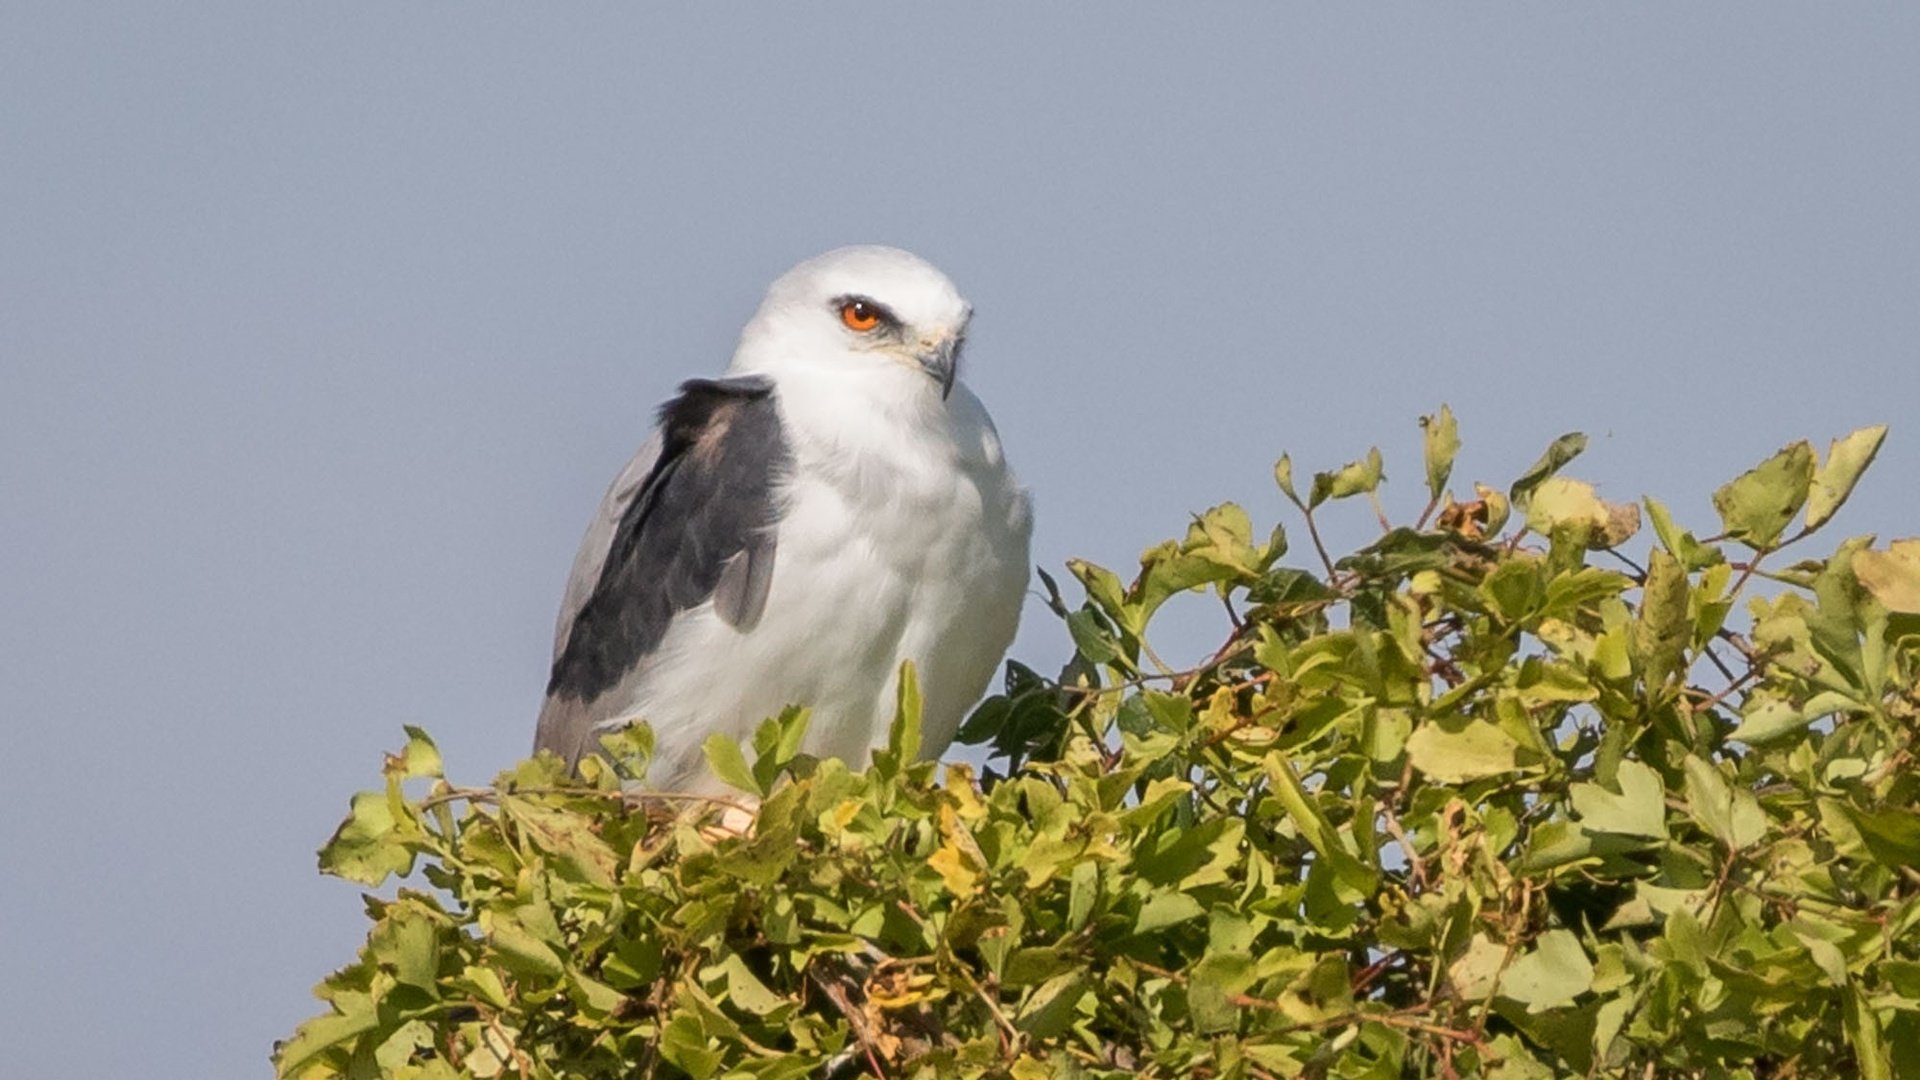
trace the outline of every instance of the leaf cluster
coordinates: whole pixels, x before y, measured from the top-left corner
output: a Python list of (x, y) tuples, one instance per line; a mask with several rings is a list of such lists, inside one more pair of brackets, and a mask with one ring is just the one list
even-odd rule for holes
[[(1920, 1076), (1920, 780), (1912, 766), (1920, 713), (1920, 541), (1845, 540), (1830, 556), (1784, 564), (1782, 553), (1829, 522), (1877, 451), (1885, 429), (1857, 431), (1821, 456), (1797, 442), (1717, 492), (1718, 533), (1697, 537), (1657, 501), (1619, 506), (1563, 473), (1586, 440), (1561, 438), (1512, 485), (1456, 501), (1447, 488), (1460, 437), (1445, 409), (1424, 421), (1426, 505), (1409, 525), (1386, 519), (1380, 454), (1313, 477), (1303, 498), (1283, 457), (1275, 479), (1306, 522), (1316, 565), (1289, 565), (1287, 535), (1226, 504), (1196, 516), (1182, 537), (1148, 548), (1131, 578), (1076, 560), (1077, 603), (1043, 579), (1076, 655), (1051, 679), (1015, 663), (960, 736), (996, 753), (987, 773), (918, 761), (918, 696), (908, 670), (891, 741), (864, 770), (798, 753), (808, 717), (798, 709), (763, 724), (751, 747), (709, 745), (711, 765), (744, 793), (740, 804), (630, 793), (651, 749), (644, 726), (615, 735), (578, 778), (549, 756), (522, 763), (485, 789), (452, 786), (429, 738), (416, 729), (320, 854), (323, 870), (370, 886), (405, 878), (392, 898), (367, 898), (372, 928), (360, 956), (317, 988), (327, 1007), (275, 1050), (281, 1077), (887, 1077)], [(1170, 667), (1149, 643), (1155, 613), (1188, 593), (1210, 593), (1224, 615), (1221, 646), (1195, 665)], [(1316, 516), (1364, 495), (1382, 524), (1376, 541), (1337, 560), (1320, 544)], [(1625, 554), (1645, 512), (1656, 540), (1641, 561)], [(723, 820), (761, 798), (750, 829)]]

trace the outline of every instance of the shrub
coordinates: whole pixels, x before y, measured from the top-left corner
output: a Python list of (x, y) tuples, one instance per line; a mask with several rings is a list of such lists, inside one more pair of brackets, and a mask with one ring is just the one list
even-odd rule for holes
[[(275, 1049), (281, 1077), (952, 1076), (1920, 1076), (1920, 783), (1912, 766), (1920, 693), (1920, 541), (1846, 540), (1829, 557), (1786, 563), (1781, 553), (1828, 523), (1880, 446), (1879, 427), (1836, 440), (1825, 459), (1796, 442), (1717, 492), (1718, 535), (1698, 538), (1648, 498), (1654, 544), (1639, 563), (1623, 552), (1642, 516), (1560, 473), (1585, 440), (1563, 437), (1504, 494), (1477, 484), (1472, 501), (1445, 494), (1458, 437), (1445, 409), (1425, 424), (1426, 510), (1343, 559), (1322, 549), (1315, 518), (1333, 501), (1366, 495), (1379, 512), (1380, 455), (1313, 477), (1303, 498), (1283, 457), (1275, 477), (1313, 536), (1306, 565), (1288, 565), (1284, 532), (1259, 533), (1240, 507), (1218, 505), (1145, 554), (1133, 581), (1077, 560), (1078, 605), (1042, 576), (1077, 653), (1057, 679), (1009, 663), (1005, 692), (980, 706), (961, 738), (992, 747), (994, 770), (918, 763), (916, 691), (906, 677), (891, 743), (864, 771), (795, 754), (807, 717), (796, 710), (763, 725), (750, 748), (710, 744), (714, 769), (763, 805), (750, 833), (715, 828), (717, 803), (622, 797), (650, 746), (644, 727), (619, 734), (577, 780), (551, 757), (523, 762), (486, 788), (455, 787), (418, 729), (321, 852), (322, 870), (370, 886), (407, 878), (391, 899), (366, 898), (372, 929), (357, 959), (319, 986), (328, 1010)], [(1164, 600), (1197, 589), (1217, 597), (1226, 627), (1218, 651), (1186, 670), (1161, 661), (1147, 635)]]

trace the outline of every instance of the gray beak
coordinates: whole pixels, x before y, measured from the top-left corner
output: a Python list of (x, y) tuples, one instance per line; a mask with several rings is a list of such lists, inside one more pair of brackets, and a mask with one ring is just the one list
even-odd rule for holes
[(951, 339), (941, 342), (925, 342), (926, 348), (917, 354), (916, 358), (923, 369), (941, 385), (943, 401), (949, 397), (956, 379), (960, 347), (957, 339)]

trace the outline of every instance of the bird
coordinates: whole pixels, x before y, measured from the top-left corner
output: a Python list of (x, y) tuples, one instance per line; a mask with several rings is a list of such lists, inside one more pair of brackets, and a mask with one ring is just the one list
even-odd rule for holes
[(852, 245), (804, 260), (772, 283), (720, 378), (691, 378), (659, 409), (653, 434), (615, 478), (586, 531), (562, 599), (546, 696), (536, 727), (535, 751), (552, 751), (573, 767), (599, 748), (599, 736), (640, 720), (651, 726), (655, 748), (642, 786), (660, 792), (722, 796), (729, 789), (707, 766), (702, 746), (716, 733), (746, 743), (763, 720), (796, 705), (811, 710), (800, 752), (863, 767), (871, 750), (886, 745), (903, 661), (913, 661), (922, 697), (922, 757), (935, 758), (950, 744), (967, 710), (982, 697), (1014, 638), (1027, 588), (1033, 500), (1008, 465), (993, 419), (959, 374), (972, 307), (944, 273), (916, 255), (893, 247)]

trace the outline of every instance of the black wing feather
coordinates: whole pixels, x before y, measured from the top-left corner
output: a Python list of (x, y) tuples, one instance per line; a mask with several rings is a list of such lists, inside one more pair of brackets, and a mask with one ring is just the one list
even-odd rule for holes
[(675, 616), (715, 597), (721, 615), (735, 625), (750, 626), (761, 610), (774, 556), (775, 529), (780, 515), (776, 489), (792, 462), (768, 380), (757, 378), (687, 381), (659, 413), (664, 443), (657, 461), (619, 523), (595, 587), (576, 615), (565, 647), (554, 662), (547, 695), (588, 703), (614, 687), (658, 646)]

